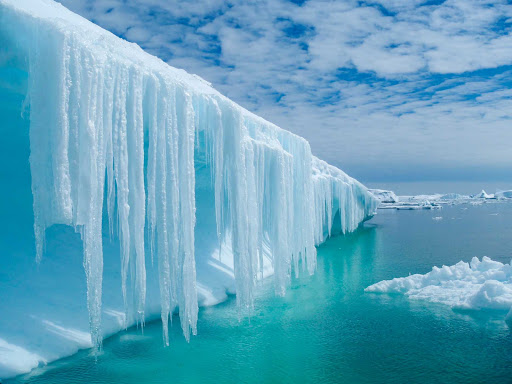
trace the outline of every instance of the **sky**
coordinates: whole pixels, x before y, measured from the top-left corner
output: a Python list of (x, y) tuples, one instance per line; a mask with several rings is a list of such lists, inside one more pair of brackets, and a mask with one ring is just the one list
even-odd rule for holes
[(222, 93), (251, 111), (282, 127), (306, 138), (310, 143), (314, 154), (363, 181), (494, 180), (512, 181), (512, 2), (496, 0), (376, 0), (372, 1), (272, 0), (234, 1), (210, 0), (181, 1), (169, 0), (60, 0), (65, 6), (121, 37), (133, 42), (172, 65), (203, 77)]

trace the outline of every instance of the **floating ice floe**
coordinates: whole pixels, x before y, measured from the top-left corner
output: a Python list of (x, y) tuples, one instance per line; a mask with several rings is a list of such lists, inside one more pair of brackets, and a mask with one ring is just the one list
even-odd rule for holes
[(453, 308), (473, 310), (483, 310), (487, 309), (509, 311), (506, 319), (509, 324), (512, 320), (512, 264), (504, 264), (484, 256), (481, 261), (476, 256), (469, 263), (461, 261), (452, 266), (433, 267), (432, 271), (425, 274), (416, 274), (405, 277), (381, 281), (366, 288), (364, 292), (381, 293), (394, 293), (406, 295), (411, 299), (424, 300), (448, 305)]

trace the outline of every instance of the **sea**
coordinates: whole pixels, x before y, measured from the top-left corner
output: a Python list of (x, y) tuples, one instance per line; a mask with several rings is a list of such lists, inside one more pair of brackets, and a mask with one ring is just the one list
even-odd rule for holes
[[(444, 206), (442, 210), (397, 211), (381, 210), (353, 234), (334, 236), (318, 247), (318, 266), (315, 275), (294, 278), (285, 296), (275, 296), (272, 277), (261, 282), (251, 315), (239, 314), (234, 296), (219, 305), (199, 309), (198, 334), (186, 343), (176, 316), (170, 332), (170, 347), (163, 347), (161, 322), (147, 323), (144, 329), (132, 328), (108, 338), (99, 353), (85, 350), (3, 383), (110, 383), (431, 383), (512, 383), (512, 332), (504, 320), (506, 312), (489, 310), (481, 311), (455, 310), (445, 305), (410, 299), (403, 295), (364, 293), (366, 287), (382, 280), (429, 272), (433, 266), (449, 265), (485, 256), (509, 264), (512, 258), (512, 203), (485, 203), (477, 206), (466, 204)], [(467, 186), (453, 190), (407, 184), (401, 187), (395, 184), (394, 188), (401, 194), (448, 192), (469, 193)]]

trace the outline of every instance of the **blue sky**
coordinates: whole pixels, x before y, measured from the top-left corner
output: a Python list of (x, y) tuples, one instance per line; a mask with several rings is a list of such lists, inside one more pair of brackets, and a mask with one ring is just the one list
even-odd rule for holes
[(283, 127), (308, 139), (315, 154), (363, 181), (442, 180), (512, 180), (512, 5), (506, 1), (464, 0), (378, 0), (372, 1), (268, 0), (238, 1), (203, 0), (191, 1), (153, 0), (60, 0), (65, 6), (175, 66), (205, 78), (224, 94), (250, 110)]

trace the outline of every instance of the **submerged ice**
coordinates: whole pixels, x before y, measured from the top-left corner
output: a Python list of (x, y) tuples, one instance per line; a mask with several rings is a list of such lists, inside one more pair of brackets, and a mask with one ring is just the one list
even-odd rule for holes
[[(0, 0), (0, 37), (9, 58), (1, 63), (5, 71), (26, 80), (20, 91), (25, 100), (19, 111), (30, 121), (30, 167), (37, 260), (44, 258), (47, 230), (58, 223), (73, 227), (83, 241), (83, 263), (87, 284), (87, 304), (92, 345), (99, 346), (105, 334), (102, 330), (102, 313), (104, 254), (103, 234), (106, 230), (119, 245), (121, 277), (119, 291), (123, 299), (124, 315), (118, 317), (123, 328), (134, 322), (143, 324), (148, 315), (147, 266), (157, 263), (160, 316), (164, 327), (164, 341), (168, 343), (167, 323), (173, 312), (178, 311), (184, 335), (187, 339), (197, 331), (198, 292), (204, 289), (196, 282), (196, 268), (203, 268), (205, 258), (214, 254), (231, 260), (237, 302), (242, 314), (251, 311), (256, 280), (273, 273), (276, 293), (282, 295), (294, 274), (315, 272), (317, 245), (334, 232), (349, 233), (375, 212), (377, 201), (364, 186), (341, 171), (314, 157), (307, 141), (252, 114), (218, 93), (207, 82), (168, 65), (67, 10), (51, 0)], [(212, 232), (216, 238), (215, 250), (206, 246), (205, 234)], [(199, 217), (213, 205), (212, 219)]]

